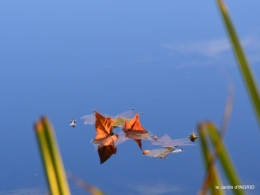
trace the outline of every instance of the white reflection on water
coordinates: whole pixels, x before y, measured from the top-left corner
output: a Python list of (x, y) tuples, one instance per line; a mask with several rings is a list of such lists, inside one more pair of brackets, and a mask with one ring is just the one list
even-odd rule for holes
[(47, 195), (48, 193), (46, 191), (38, 189), (34, 189), (34, 188), (32, 189), (23, 189), (13, 190), (2, 192), (0, 192), (0, 195)]
[(158, 184), (148, 185), (144, 184), (143, 186), (142, 184), (138, 185), (132, 186), (137, 193), (141, 195), (154, 195), (171, 194), (175, 194), (179, 192), (181, 188), (174, 186), (161, 183), (156, 183)]

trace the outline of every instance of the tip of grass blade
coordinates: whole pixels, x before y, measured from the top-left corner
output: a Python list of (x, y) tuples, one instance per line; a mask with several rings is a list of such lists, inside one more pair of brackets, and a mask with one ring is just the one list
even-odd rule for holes
[(42, 116), (41, 118), (36, 121), (34, 125), (34, 129), (37, 131), (43, 131), (44, 129), (45, 124), (44, 126), (44, 124), (50, 123), (48, 121), (48, 117), (46, 116)]
[(43, 123), (48, 124), (46, 123), (50, 124), (49, 120), (47, 116), (42, 116), (41, 119)]
[(211, 129), (216, 127), (215, 123), (214, 123), (210, 121), (202, 121), (198, 123), (198, 129), (199, 133), (203, 133), (205, 130), (206, 129), (211, 130)]
[(224, 12), (227, 12), (228, 11), (227, 7), (223, 1), (221, 0), (217, 0), (219, 4), (219, 5)]
[(34, 129), (37, 131), (43, 131), (44, 129), (42, 122), (39, 120), (35, 122)]

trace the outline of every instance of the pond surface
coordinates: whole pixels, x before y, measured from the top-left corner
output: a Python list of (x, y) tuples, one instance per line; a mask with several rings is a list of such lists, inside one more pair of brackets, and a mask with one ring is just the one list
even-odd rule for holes
[[(173, 139), (187, 138), (192, 131), (196, 131), (197, 122), (204, 120), (212, 120), (220, 127), (228, 94), (228, 80), (232, 80), (235, 88), (233, 111), (225, 138), (226, 146), (232, 158), (243, 185), (254, 185), (255, 189), (246, 191), (251, 194), (260, 194), (260, 155), (257, 151), (260, 146), (260, 138), (259, 129), (239, 71), (228, 41), (215, 1), (202, 2), (196, 1), (158, 1), (68, 2), (2, 1), (0, 5), (0, 23), (1, 27), (0, 62), (1, 71), (0, 84), (0, 106), (1, 110), (0, 151), (0, 195), (47, 194), (47, 186), (33, 128), (34, 121), (43, 115), (47, 115), (53, 124), (66, 171), (70, 172), (109, 194), (143, 195), (196, 194), (200, 189), (204, 175), (204, 170), (199, 140), (192, 146), (183, 146), (184, 152), (169, 155), (166, 160), (145, 157), (135, 142), (130, 140), (118, 146), (117, 153), (101, 166), (97, 151), (91, 142), (95, 135), (94, 125), (85, 125), (80, 117), (92, 113), (92, 109), (115, 116), (134, 107), (140, 114), (141, 125), (153, 134), (161, 137), (166, 133)], [(255, 0), (248, 2), (227, 1), (233, 20), (257, 79), (260, 80), (260, 44), (259, 11), (260, 2)], [(69, 179), (72, 194), (86, 194), (86, 192)], [(155, 149), (149, 141), (143, 141), (143, 149)], [(77, 119), (77, 126), (73, 129), (69, 124), (72, 118)], [(230, 185), (223, 178), (223, 185)], [(232, 192), (226, 189), (227, 194)]]

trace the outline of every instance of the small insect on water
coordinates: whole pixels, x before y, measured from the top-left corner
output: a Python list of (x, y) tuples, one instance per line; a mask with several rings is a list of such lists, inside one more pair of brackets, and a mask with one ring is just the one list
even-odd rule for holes
[(70, 126), (75, 127), (76, 127), (76, 120), (72, 119), (70, 123)]
[(189, 135), (189, 138), (192, 143), (193, 142), (199, 137), (193, 132)]

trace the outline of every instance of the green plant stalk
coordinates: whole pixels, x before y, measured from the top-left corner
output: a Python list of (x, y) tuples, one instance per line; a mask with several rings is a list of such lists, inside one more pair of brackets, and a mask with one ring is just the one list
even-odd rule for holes
[(39, 148), (41, 153), (42, 160), (44, 167), (47, 181), (49, 188), (50, 193), (53, 194), (59, 194), (59, 190), (57, 181), (54, 168), (49, 150), (47, 141), (42, 123), (40, 122), (42, 121), (38, 121), (35, 125), (36, 135), (38, 143)]
[(52, 127), (49, 121), (46, 117), (43, 117), (43, 125), (44, 125), (46, 129), (45, 133), (46, 132), (47, 139), (49, 140), (49, 145), (56, 173), (57, 178), (59, 185), (61, 193), (62, 194), (70, 194), (69, 191), (68, 185), (64, 168), (61, 158), (56, 139), (54, 133), (54, 132), (52, 129)]
[(85, 189), (89, 194), (94, 195), (106, 195), (106, 194), (97, 188), (87, 183), (83, 180), (80, 178), (76, 176), (71, 173), (68, 173), (68, 177), (71, 179), (79, 186), (83, 189)]
[(70, 195), (70, 193), (63, 165), (59, 151), (58, 146), (56, 142), (55, 136), (50, 123), (47, 117), (42, 117), (41, 120), (37, 121), (35, 127), (37, 137), (40, 150), (41, 150), (43, 164), (44, 164), (46, 175), (48, 182), (51, 194), (56, 195), (62, 194), (63, 195)]
[(205, 128), (205, 123), (201, 122), (203, 123), (199, 123), (198, 128), (199, 135), (200, 139), (199, 138), (202, 151), (204, 162), (205, 167), (206, 171), (206, 177), (203, 183), (203, 184), (200, 195), (201, 194), (206, 194), (209, 185), (211, 189), (211, 194), (218, 194), (220, 195), (225, 194), (223, 190), (217, 189), (216, 190), (216, 186), (222, 186), (222, 183), (218, 173), (214, 162), (213, 161), (213, 157), (210, 152), (209, 147), (209, 146), (207, 143), (207, 128)]
[[(209, 136), (211, 140), (215, 147), (216, 153), (219, 158), (220, 162), (228, 180), (233, 187), (237, 185), (241, 185), (241, 183), (235, 169), (231, 159), (230, 158), (226, 149), (222, 141), (218, 131), (213, 123), (210, 123), (208, 126), (208, 130)], [(234, 192), (235, 194), (240, 195), (244, 195), (244, 191), (241, 189), (235, 189)]]
[(225, 26), (230, 39), (230, 41), (233, 47), (233, 50), (240, 68), (240, 70), (244, 78), (244, 81), (246, 85), (248, 91), (258, 120), (258, 124), (260, 125), (260, 98), (259, 91), (256, 80), (255, 79), (252, 71), (251, 71), (249, 63), (247, 61), (242, 48), (240, 44), (231, 20), (228, 13), (227, 9), (223, 1), (221, 0), (217, 0), (217, 3), (222, 17), (224, 21)]

